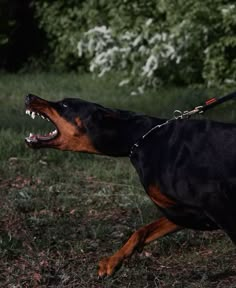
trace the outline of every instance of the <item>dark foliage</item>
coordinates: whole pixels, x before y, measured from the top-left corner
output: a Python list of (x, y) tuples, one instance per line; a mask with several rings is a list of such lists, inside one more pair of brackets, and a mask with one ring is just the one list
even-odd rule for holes
[(47, 46), (45, 34), (38, 28), (38, 24), (34, 17), (34, 10), (31, 4), (31, 0), (2, 0), (0, 3), (0, 68), (5, 69), (9, 71), (15, 71), (21, 68), (30, 58), (35, 57), (41, 56), (42, 52), (45, 48)]

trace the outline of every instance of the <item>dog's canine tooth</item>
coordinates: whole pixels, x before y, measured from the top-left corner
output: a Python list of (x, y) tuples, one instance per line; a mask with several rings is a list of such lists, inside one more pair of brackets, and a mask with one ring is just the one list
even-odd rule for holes
[(55, 131), (53, 131), (48, 134), (53, 136), (57, 134), (57, 130), (53, 130)]
[(31, 113), (31, 118), (34, 119), (35, 119), (36, 113), (34, 112)]

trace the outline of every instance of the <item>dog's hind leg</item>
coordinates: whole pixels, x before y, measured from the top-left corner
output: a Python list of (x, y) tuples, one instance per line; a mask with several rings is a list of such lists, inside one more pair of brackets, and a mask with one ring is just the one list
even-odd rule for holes
[[(214, 214), (210, 215), (209, 215), (218, 225), (230, 238), (235, 245), (236, 245), (236, 217), (231, 217), (231, 215), (227, 215), (227, 217), (218, 217), (218, 215), (214, 216), (211, 216)], [(229, 213), (227, 212), (226, 212), (227, 214)]]
[(227, 234), (235, 245), (236, 245), (236, 210), (233, 206), (233, 202), (230, 202), (227, 198), (227, 201), (223, 201), (216, 203), (216, 202), (210, 207), (208, 207), (206, 213), (218, 226), (220, 228)]
[(225, 232), (230, 238), (235, 245), (236, 245), (236, 216), (230, 215), (227, 211), (227, 217), (221, 217), (217, 219), (217, 217), (215, 218), (219, 225)]
[(102, 259), (99, 263), (99, 268), (98, 273), (100, 277), (110, 275), (114, 272), (116, 268), (120, 266), (125, 258), (127, 258), (132, 255), (134, 251), (142, 249), (144, 245), (149, 243), (157, 239), (170, 233), (182, 229), (178, 226), (164, 217), (162, 217), (157, 221), (143, 227), (138, 230), (134, 233), (132, 235), (123, 247), (110, 257)]
[(226, 231), (226, 232), (231, 239), (234, 244), (236, 245), (236, 232), (234, 231)]

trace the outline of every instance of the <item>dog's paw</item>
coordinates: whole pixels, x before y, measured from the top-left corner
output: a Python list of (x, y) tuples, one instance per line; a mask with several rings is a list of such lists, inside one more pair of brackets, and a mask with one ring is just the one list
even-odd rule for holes
[(122, 262), (122, 260), (118, 257), (114, 256), (110, 256), (112, 257), (103, 258), (99, 263), (98, 273), (99, 277), (111, 276), (115, 271), (117, 269), (118, 269)]

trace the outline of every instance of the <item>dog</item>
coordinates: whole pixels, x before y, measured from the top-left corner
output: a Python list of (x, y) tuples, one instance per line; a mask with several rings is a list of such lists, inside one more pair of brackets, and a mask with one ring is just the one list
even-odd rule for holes
[[(30, 93), (25, 99), (26, 113), (33, 118), (38, 115), (49, 120), (56, 126), (56, 130), (46, 135), (31, 134), (24, 139), (29, 148), (51, 148), (119, 157), (129, 157), (139, 176), (141, 182), (148, 195), (161, 211), (163, 215), (159, 220), (145, 226), (134, 232), (122, 248), (110, 257), (102, 259), (99, 263), (98, 276), (110, 276), (122, 263), (124, 259), (132, 255), (136, 250), (141, 252), (145, 245), (161, 237), (185, 228), (200, 230), (209, 230), (222, 229), (236, 245), (236, 125), (205, 120), (187, 119), (178, 119), (167, 123), (166, 120), (122, 110), (106, 108), (98, 104), (89, 102), (79, 99), (66, 99), (57, 102), (47, 101)], [(152, 128), (159, 124), (157, 129)]]

